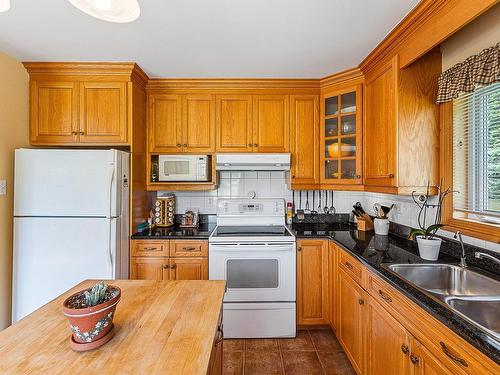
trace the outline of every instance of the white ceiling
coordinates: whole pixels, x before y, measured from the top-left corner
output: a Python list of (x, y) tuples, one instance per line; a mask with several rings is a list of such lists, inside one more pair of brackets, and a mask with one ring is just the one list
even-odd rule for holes
[(95, 19), (77, 10), (67, 0), (11, 0), (10, 12), (0, 14), (0, 49), (22, 61), (135, 61), (152, 77), (171, 77), (194, 78), (202, 77), (277, 78), (320, 78), (358, 65), (361, 61), (419, 1), (417, 0), (139, 0), (142, 14), (137, 21), (127, 24), (115, 24)]

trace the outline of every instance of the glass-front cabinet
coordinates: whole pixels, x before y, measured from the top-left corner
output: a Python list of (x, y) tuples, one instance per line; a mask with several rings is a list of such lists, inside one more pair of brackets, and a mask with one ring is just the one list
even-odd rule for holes
[(362, 117), (361, 102), (362, 89), (360, 84), (346, 89), (322, 95), (321, 115), (321, 148), (320, 152), (321, 164), (321, 183), (334, 185), (341, 184), (362, 184), (362, 178), (361, 174), (362, 168), (361, 150), (362, 144)]

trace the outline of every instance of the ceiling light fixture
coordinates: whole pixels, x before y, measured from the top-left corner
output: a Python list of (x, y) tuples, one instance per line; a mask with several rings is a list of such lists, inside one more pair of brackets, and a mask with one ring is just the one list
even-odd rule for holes
[(3, 12), (7, 12), (10, 8), (10, 0), (0, 0), (0, 13)]
[[(140, 14), (140, 8), (137, 0), (68, 0), (71, 4), (88, 15), (107, 21), (121, 23), (131, 22), (137, 19)], [(0, 0), (1, 2), (6, 0)]]

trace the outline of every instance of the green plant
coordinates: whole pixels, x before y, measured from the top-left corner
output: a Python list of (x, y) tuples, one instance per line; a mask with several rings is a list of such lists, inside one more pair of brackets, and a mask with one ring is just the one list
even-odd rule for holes
[(427, 239), (433, 239), (438, 229), (444, 226), (444, 224), (433, 224), (428, 227), (424, 229), (412, 229), (408, 238), (413, 240), (415, 237), (420, 235), (425, 237)]
[(104, 302), (106, 297), (106, 293), (108, 286), (102, 281), (93, 286), (89, 292), (88, 290), (84, 292), (85, 303), (87, 307), (91, 307), (99, 304)]

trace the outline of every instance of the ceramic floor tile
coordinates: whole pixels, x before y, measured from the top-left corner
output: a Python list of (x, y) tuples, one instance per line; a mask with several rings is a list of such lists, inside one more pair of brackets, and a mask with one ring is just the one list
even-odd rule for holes
[(286, 375), (323, 375), (324, 373), (320, 363), (317, 355), (315, 351), (283, 351), (282, 354), (285, 372)]
[(279, 343), (281, 350), (315, 350), (313, 345), (308, 331), (297, 331), (296, 338), (284, 339), (279, 339)]
[(250, 350), (252, 351), (255, 350), (272, 351), (279, 350), (278, 343), (276, 339), (248, 339), (246, 340), (245, 341), (245, 350), (249, 351)]
[(244, 348), (244, 340), (242, 339), (225, 339), (223, 345), (223, 350), (226, 351), (242, 351)]
[(321, 351), (341, 351), (342, 349), (337, 339), (332, 331), (328, 330), (311, 330), (309, 332), (316, 350)]
[(244, 351), (228, 351), (223, 353), (223, 375), (239, 375), (243, 374), (243, 361)]
[(327, 375), (354, 375), (356, 374), (344, 352), (340, 351), (333, 352), (318, 352), (319, 359)]
[(281, 358), (279, 351), (245, 351), (244, 370), (244, 375), (282, 375), (283, 373), (282, 367)]

